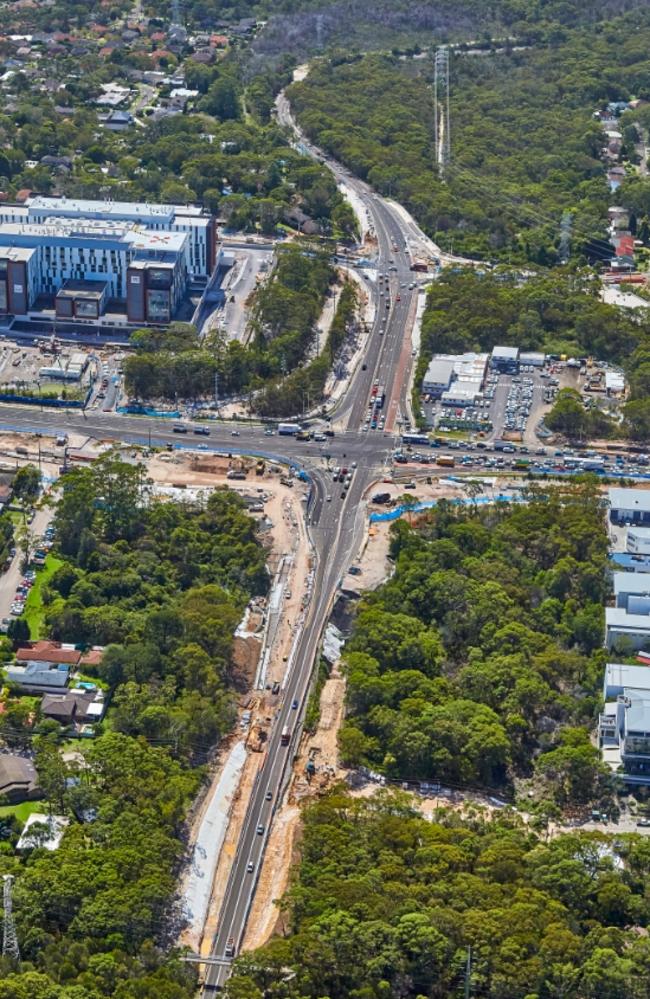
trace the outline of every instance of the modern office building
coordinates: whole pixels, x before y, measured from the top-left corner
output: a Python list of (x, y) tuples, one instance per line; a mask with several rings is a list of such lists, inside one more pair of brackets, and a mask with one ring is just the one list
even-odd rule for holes
[(24, 316), (53, 307), (58, 319), (97, 321), (107, 311), (124, 312), (129, 323), (167, 323), (173, 318), (191, 283), (206, 284), (219, 262), (215, 219), (198, 207), (74, 200), (36, 196), (28, 199), (24, 205), (0, 205), (0, 313)]

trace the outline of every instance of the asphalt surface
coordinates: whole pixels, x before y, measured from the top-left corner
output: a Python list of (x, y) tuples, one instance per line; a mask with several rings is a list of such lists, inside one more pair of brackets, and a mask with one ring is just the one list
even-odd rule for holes
[[(363, 493), (381, 471), (396, 440), (378, 429), (362, 432), (374, 381), (385, 387), (384, 412), (388, 428), (404, 410), (411, 342), (405, 331), (414, 293), (407, 289), (412, 277), (404, 223), (365, 184), (348, 177), (337, 163), (327, 159), (301, 137), (302, 146), (326, 162), (336, 176), (355, 188), (373, 222), (377, 238), (377, 260), (380, 273), (388, 275), (388, 291), (379, 296), (379, 281), (375, 289), (376, 319), (362, 359), (331, 419), (337, 435), (320, 444), (262, 437), (261, 446), (273, 444), (281, 453), (308, 468), (312, 485), (306, 517), (318, 557), (307, 617), (294, 646), (281, 706), (274, 721), (262, 769), (254, 787), (220, 913), (218, 928), (212, 947), (212, 957), (223, 962), (209, 967), (205, 977), (204, 993), (209, 994), (223, 987), (231, 969), (225, 952), (237, 954), (242, 941), (271, 824), (288, 776), (300, 731), (320, 638), (339, 584), (361, 540), (363, 529)], [(334, 481), (327, 465), (352, 468), (356, 464), (348, 491)], [(279, 119), (291, 126), (290, 112), (280, 99)], [(290, 745), (282, 746), (282, 732), (290, 730)], [(403, 381), (395, 383), (399, 371)]]
[[(409, 240), (413, 241), (412, 227), (390, 205), (303, 139), (301, 145), (327, 164), (338, 179), (344, 179), (363, 202), (376, 231), (378, 272), (388, 276), (388, 293), (379, 296), (379, 283), (375, 289), (376, 320), (364, 353), (332, 418), (335, 436), (319, 443), (266, 434), (264, 427), (215, 421), (209, 424), (210, 436), (195, 436), (190, 423), (185, 434), (174, 434), (172, 421), (94, 411), (88, 413), (12, 406), (0, 406), (0, 430), (49, 435), (71, 431), (98, 440), (116, 440), (124, 443), (260, 455), (304, 469), (312, 485), (305, 515), (317, 557), (311, 598), (291, 655), (283, 696), (270, 733), (263, 766), (252, 793), (230, 875), (212, 948), (213, 963), (206, 973), (204, 991), (209, 996), (222, 987), (230, 974), (229, 940), (236, 956), (242, 941), (271, 824), (283, 792), (300, 732), (320, 639), (341, 580), (359, 546), (364, 530), (364, 492), (385, 468), (398, 439), (392, 432), (406, 416), (409, 374), (412, 361), (409, 325), (415, 309), (415, 294), (407, 287), (412, 280)], [(375, 380), (385, 388), (384, 413), (387, 431), (362, 429), (368, 413), (368, 404)], [(348, 489), (333, 481), (331, 467), (339, 465), (353, 471)], [(291, 126), (290, 112), (280, 104), (278, 118)], [(282, 746), (282, 733), (286, 726), (290, 733), (289, 745)]]
[[(411, 289), (411, 248), (418, 251), (417, 234), (397, 210), (301, 138), (301, 145), (326, 162), (337, 178), (353, 188), (367, 210), (376, 232), (378, 272), (388, 276), (388, 293), (379, 296), (379, 281), (375, 287), (376, 320), (366, 343), (365, 352), (351, 378), (345, 394), (331, 416), (335, 435), (323, 442), (301, 442), (290, 436), (270, 435), (263, 426), (217, 421), (209, 422), (209, 436), (193, 434), (194, 427), (207, 425), (186, 423), (187, 433), (173, 433), (174, 421), (96, 411), (86, 413), (5, 405), (0, 407), (0, 430), (49, 435), (71, 431), (91, 438), (135, 444), (264, 456), (304, 470), (312, 485), (305, 515), (317, 558), (311, 596), (288, 666), (286, 682), (267, 744), (264, 762), (250, 799), (211, 949), (212, 962), (205, 975), (204, 994), (209, 996), (224, 986), (231, 968), (229, 941), (236, 957), (243, 938), (272, 821), (286, 785), (299, 736), (322, 632), (341, 581), (358, 548), (364, 531), (364, 493), (389, 465), (391, 453), (398, 446), (400, 425), (409, 413), (407, 396), (412, 363), (410, 333), (417, 291)], [(385, 387), (384, 413), (386, 429), (364, 430), (374, 381)], [(353, 472), (348, 489), (333, 480), (332, 467), (346, 467)], [(280, 106), (278, 117), (285, 124), (291, 124), (289, 110)], [(289, 730), (289, 745), (282, 746), (282, 731)]]

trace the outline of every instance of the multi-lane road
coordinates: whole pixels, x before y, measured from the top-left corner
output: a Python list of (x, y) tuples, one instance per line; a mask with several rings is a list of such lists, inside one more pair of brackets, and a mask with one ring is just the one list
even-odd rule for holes
[[(382, 296), (379, 292), (379, 280), (374, 288), (375, 320), (362, 357), (333, 416), (337, 435), (321, 445), (276, 441), (285, 455), (308, 468), (313, 486), (307, 516), (318, 561), (305, 623), (298, 636), (289, 663), (281, 707), (274, 722), (261, 772), (252, 793), (226, 891), (212, 948), (213, 963), (206, 972), (204, 992), (209, 994), (223, 986), (230, 972), (230, 958), (241, 945), (274, 812), (281, 799), (299, 735), (320, 638), (343, 573), (359, 545), (363, 528), (363, 495), (369, 484), (380, 474), (395, 443), (392, 432), (399, 418), (405, 415), (412, 350), (409, 325), (415, 306), (408, 235), (401, 217), (363, 183), (346, 177), (368, 214), (377, 236), (377, 270), (384, 275)], [(385, 389), (386, 433), (376, 429), (363, 432), (373, 383), (379, 382)], [(329, 454), (331, 463), (355, 469), (349, 489), (343, 497), (333, 482), (323, 454)], [(280, 97), (277, 114), (281, 122), (294, 128), (286, 102)], [(327, 159), (328, 166), (340, 181), (344, 172), (336, 162)], [(326, 157), (300, 137), (304, 147), (322, 160)], [(262, 450), (269, 450), (270, 438), (263, 437)]]
[[(331, 418), (336, 434), (323, 443), (297, 441), (292, 437), (269, 436), (263, 427), (212, 422), (209, 437), (194, 437), (191, 424), (186, 435), (177, 435), (161, 420), (112, 414), (32, 411), (20, 406), (0, 407), (0, 429), (45, 434), (72, 432), (103, 440), (116, 440), (124, 443), (199, 447), (209, 451), (258, 454), (294, 464), (307, 472), (311, 485), (306, 515), (316, 560), (310, 600), (289, 661), (282, 698), (266, 747), (264, 762), (249, 801), (235, 859), (232, 866), (212, 946), (213, 963), (206, 972), (204, 990), (207, 995), (222, 987), (230, 972), (231, 960), (241, 945), (273, 817), (283, 793), (297, 743), (321, 635), (341, 579), (362, 539), (364, 494), (370, 484), (383, 473), (396, 442), (394, 434), (408, 411), (407, 399), (412, 353), (410, 333), (418, 291), (409, 287), (412, 282), (411, 261), (412, 225), (392, 206), (304, 141), (305, 146), (353, 189), (373, 225), (377, 241), (377, 271), (384, 276), (381, 296), (378, 279), (370, 288), (375, 300), (376, 318), (358, 364)], [(385, 388), (385, 429), (364, 430), (372, 388), (376, 381)], [(332, 482), (332, 464), (354, 469), (351, 483), (346, 490)], [(293, 127), (288, 108), (280, 99), (278, 111), (279, 120)]]

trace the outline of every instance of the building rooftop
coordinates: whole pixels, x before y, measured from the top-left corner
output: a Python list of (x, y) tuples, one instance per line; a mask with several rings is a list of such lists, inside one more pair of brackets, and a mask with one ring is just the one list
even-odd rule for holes
[(0, 257), (4, 260), (10, 260), (16, 262), (28, 262), (36, 252), (36, 248), (32, 247), (3, 247), (0, 251)]
[(201, 206), (127, 202), (100, 200), (72, 199), (64, 197), (59, 198), (37, 195), (28, 198), (26, 203), (31, 212), (37, 213), (46, 211), (56, 215), (101, 216), (120, 218), (144, 219), (151, 218), (160, 221), (167, 218), (171, 221), (177, 213), (186, 216), (200, 216), (204, 213)]
[(496, 358), (512, 360), (516, 361), (519, 357), (519, 348), (515, 347), (501, 346), (494, 346), (491, 357)]
[(480, 385), (474, 380), (459, 379), (459, 380), (453, 383), (448, 392), (444, 394), (449, 397), (474, 397), (480, 390)]
[(19, 648), (16, 652), (16, 662), (42, 662), (72, 665), (78, 665), (82, 653), (72, 645), (65, 645), (59, 642), (46, 640), (31, 642)]
[(626, 735), (635, 732), (639, 732), (650, 733), (650, 691), (645, 689), (631, 688), (626, 688), (625, 692), (625, 696), (630, 705), (626, 707), (625, 720)]
[(57, 293), (57, 298), (76, 298), (80, 297), (89, 298), (100, 300), (105, 292), (108, 282), (101, 280), (78, 280), (68, 279)]
[(620, 488), (609, 488), (608, 496), (610, 508), (615, 509), (635, 510), (650, 513), (650, 490), (644, 489)]
[(613, 582), (614, 592), (617, 597), (620, 594), (643, 594), (650, 593), (650, 579), (644, 574), (638, 574), (634, 572), (613, 572)]
[(0, 796), (14, 790), (24, 790), (27, 795), (36, 788), (38, 781), (38, 776), (33, 763), (30, 759), (18, 756), (1, 754), (0, 759)]
[[(64, 833), (70, 821), (67, 817), (37, 813), (32, 813), (27, 819), (20, 838), (15, 846), (17, 850), (29, 849), (39, 847), (51, 851), (56, 850), (60, 844)], [(31, 830), (34, 825), (46, 827), (45, 835), (36, 835), (36, 830)]]
[(161, 251), (180, 253), (185, 247), (187, 236), (182, 232), (141, 228), (130, 221), (102, 220), (90, 218), (81, 220), (55, 217), (49, 217), (40, 223), (32, 221), (28, 223), (8, 222), (0, 223), (0, 246), (13, 245), (15, 240), (36, 238), (52, 240), (81, 240), (86, 243), (92, 239), (109, 243), (119, 247), (125, 251), (130, 247), (136, 250), (152, 252)]
[(605, 614), (606, 626), (618, 630), (627, 630), (631, 632), (638, 633), (647, 632), (650, 637), (650, 615), (632, 614), (628, 613), (625, 608), (605, 607)]
[(454, 371), (454, 362), (450, 360), (441, 359), (434, 357), (430, 363), (425, 374), (424, 381), (434, 384), (440, 384), (449, 385)]
[(608, 663), (605, 668), (604, 685), (604, 696), (608, 697), (608, 690), (615, 688), (625, 689), (629, 687), (650, 691), (650, 665)]

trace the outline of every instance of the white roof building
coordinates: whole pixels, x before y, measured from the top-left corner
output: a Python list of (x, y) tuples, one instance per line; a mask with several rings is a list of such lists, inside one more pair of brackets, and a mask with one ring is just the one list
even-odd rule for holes
[(635, 651), (650, 645), (650, 617), (647, 612), (642, 614), (628, 613), (627, 609), (619, 607), (606, 607), (605, 612), (606, 634), (605, 640), (606, 646), (610, 650), (619, 639), (627, 639)]
[(645, 523), (650, 524), (650, 490), (646, 489), (620, 488), (609, 488), (608, 496), (610, 516), (613, 521), (629, 521), (634, 524)]

